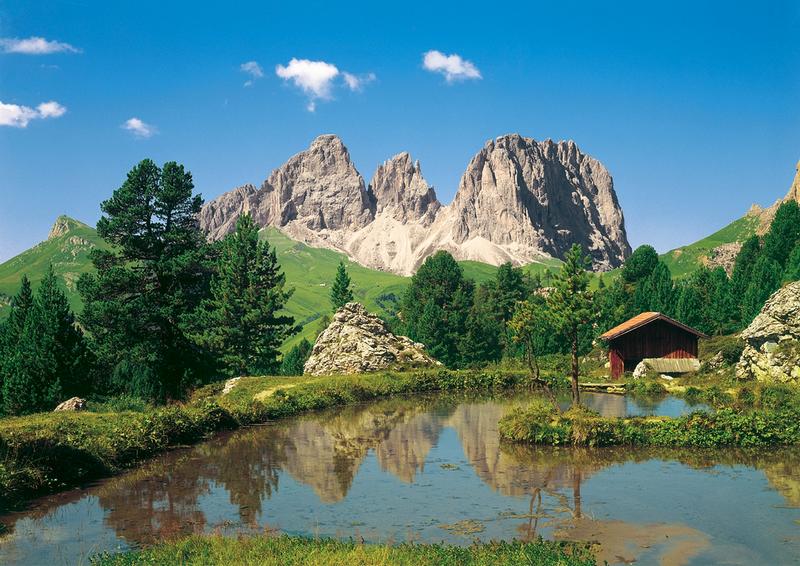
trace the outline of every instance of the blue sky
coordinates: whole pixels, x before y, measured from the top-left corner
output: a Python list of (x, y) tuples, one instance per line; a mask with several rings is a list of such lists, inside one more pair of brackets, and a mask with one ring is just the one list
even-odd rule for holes
[[(641, 2), (402, 3), (179, 2), (5, 1), (0, 6), (0, 121), (0, 161), (0, 261), (44, 239), (55, 216), (64, 213), (93, 224), (100, 215), (98, 204), (120, 185), (131, 166), (145, 157), (183, 162), (193, 173), (197, 188), (208, 199), (245, 182), (259, 183), (276, 167), (322, 132), (340, 134), (367, 182), (378, 163), (405, 149), (421, 162), (423, 172), (445, 204), (451, 200), (468, 161), (488, 139), (513, 131), (535, 138), (571, 139), (607, 166), (614, 177), (632, 245), (651, 243), (663, 251), (698, 239), (743, 214), (752, 202), (768, 204), (786, 193), (800, 155), (800, 3), (793, 1), (757, 2), (668, 2), (650, 6)], [(433, 50), (462, 59), (432, 60), (426, 70), (423, 55)], [(310, 67), (301, 60), (328, 63)]]

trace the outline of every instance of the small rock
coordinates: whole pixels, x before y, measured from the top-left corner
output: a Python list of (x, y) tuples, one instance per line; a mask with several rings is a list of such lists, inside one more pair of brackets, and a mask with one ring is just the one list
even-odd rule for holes
[(54, 410), (54, 412), (69, 411), (82, 411), (86, 410), (86, 400), (76, 396), (69, 399), (59, 404)]
[(221, 395), (225, 395), (231, 391), (236, 385), (241, 378), (242, 377), (234, 377), (236, 378), (231, 378), (227, 380), (226, 381)]

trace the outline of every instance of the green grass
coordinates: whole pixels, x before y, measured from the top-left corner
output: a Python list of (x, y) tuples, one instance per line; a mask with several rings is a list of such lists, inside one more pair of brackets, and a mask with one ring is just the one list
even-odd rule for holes
[(760, 222), (757, 216), (745, 216), (736, 220), (718, 231), (692, 244), (675, 249), (660, 256), (661, 260), (668, 266), (674, 278), (682, 278), (701, 267), (712, 249), (723, 244), (743, 241), (755, 234)]
[(571, 410), (563, 414), (555, 414), (552, 409), (541, 404), (534, 404), (526, 409), (519, 409), (503, 417), (499, 424), (500, 437), (506, 440), (542, 445), (603, 446), (627, 445), (669, 447), (760, 447), (794, 445), (800, 444), (800, 406), (773, 410), (745, 411), (722, 407), (712, 413), (697, 412), (679, 418), (657, 417), (605, 418), (582, 408)]
[[(284, 378), (262, 377), (243, 378), (228, 395), (221, 395), (223, 383), (211, 384), (195, 392), (190, 402), (158, 408), (140, 407), (123, 402), (122, 407), (136, 409), (117, 412), (44, 413), (21, 417), (0, 419), (0, 513), (35, 495), (52, 492), (116, 473), (170, 447), (199, 441), (216, 431), (283, 418), (305, 412), (410, 393), (434, 391), (487, 390), (511, 387), (526, 381), (527, 373), (517, 371), (452, 371), (438, 369), (425, 371), (381, 373), (341, 376)], [(101, 410), (115, 407), (107, 403), (96, 407)]]
[(444, 544), (401, 544), (396, 546), (287, 536), (260, 536), (233, 538), (213, 535), (209, 536), (194, 536), (175, 542), (161, 543), (149, 549), (96, 557), (95, 564), (106, 566), (126, 566), (152, 564), (189, 566), (194, 565), (307, 565), (418, 566), (493, 566), (497, 565), (586, 566), (597, 564), (587, 545), (539, 540), (531, 542), (494, 542), (461, 547)]

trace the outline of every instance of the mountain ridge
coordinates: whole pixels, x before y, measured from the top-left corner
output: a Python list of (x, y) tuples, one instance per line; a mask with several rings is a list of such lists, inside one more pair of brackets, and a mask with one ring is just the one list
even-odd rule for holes
[(274, 226), (308, 245), (339, 251), (367, 267), (409, 276), (434, 250), (445, 249), (461, 260), (473, 260), (498, 265), (507, 261), (520, 265), (562, 256), (573, 243), (580, 243), (592, 258), (595, 269), (604, 270), (619, 266), (631, 251), (625, 230), (624, 219), (609, 172), (595, 159), (582, 153), (573, 141), (539, 141), (512, 133), (487, 141), (468, 165), (452, 203), (446, 206), (438, 200), (434, 189), (423, 177), (421, 166), (405, 151), (379, 165), (368, 186), (353, 164), (343, 142), (331, 133), (316, 137), (307, 150), (297, 153), (270, 174), (257, 191), (252, 184), (239, 187), (208, 202), (201, 213), (201, 224), (214, 240), (232, 230), (237, 216), (248, 211), (260, 226)]

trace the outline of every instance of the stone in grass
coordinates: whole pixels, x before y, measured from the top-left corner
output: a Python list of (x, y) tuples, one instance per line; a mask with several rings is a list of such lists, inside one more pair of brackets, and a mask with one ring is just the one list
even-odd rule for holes
[(86, 410), (86, 400), (76, 396), (69, 399), (59, 404), (54, 410), (54, 412), (71, 411), (82, 411)]
[(363, 373), (367, 372), (418, 367), (431, 367), (442, 366), (439, 362), (427, 354), (423, 345), (403, 336), (394, 335), (380, 318), (369, 313), (361, 303), (350, 302), (339, 309), (334, 315), (331, 324), (320, 334), (304, 367), (304, 373), (314, 375)]

